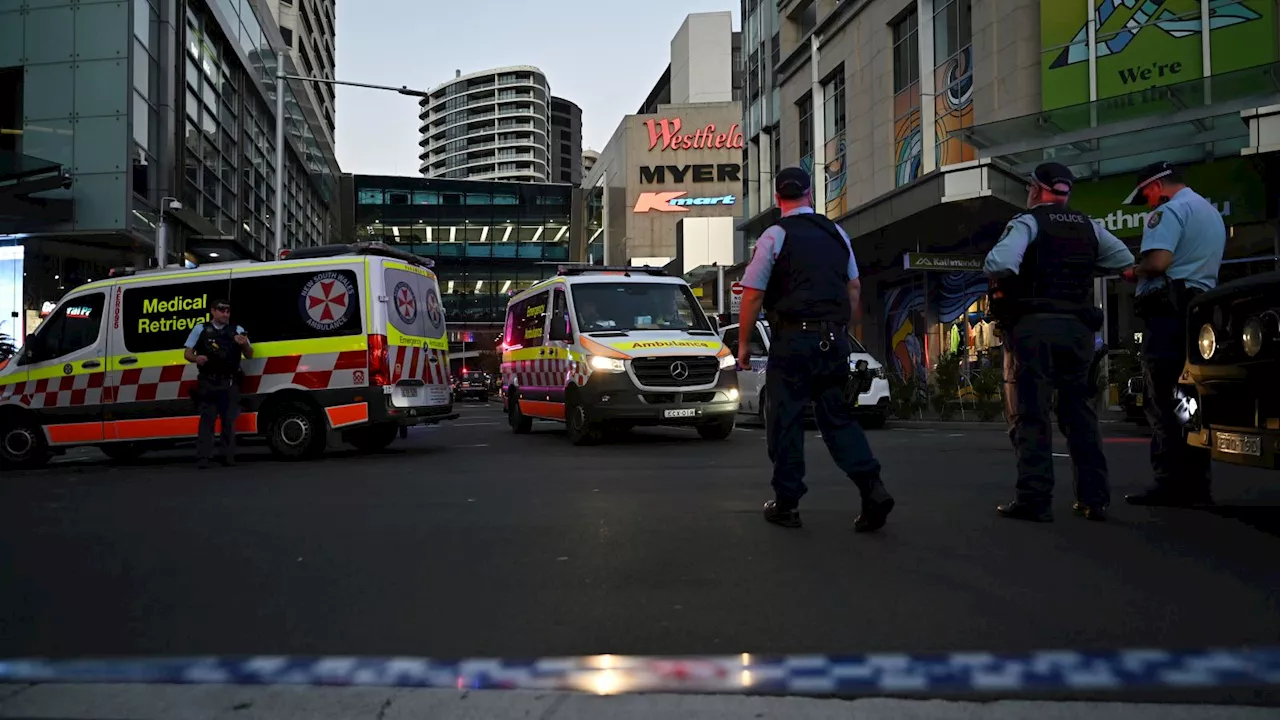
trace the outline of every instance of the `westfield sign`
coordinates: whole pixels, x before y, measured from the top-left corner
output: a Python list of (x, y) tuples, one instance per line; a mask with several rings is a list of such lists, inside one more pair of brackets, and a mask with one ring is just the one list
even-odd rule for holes
[(648, 120), (643, 123), (648, 131), (650, 152), (656, 149), (667, 150), (716, 149), (743, 149), (744, 139), (738, 124), (732, 124), (726, 132), (717, 132), (717, 126), (712, 123), (689, 133), (682, 133), (683, 126), (681, 118), (664, 119), (658, 120)]

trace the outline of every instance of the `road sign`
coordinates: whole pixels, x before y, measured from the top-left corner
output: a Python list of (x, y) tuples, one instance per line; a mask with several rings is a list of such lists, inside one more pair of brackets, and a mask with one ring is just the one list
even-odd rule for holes
[(731, 314), (736, 315), (740, 312), (742, 296), (744, 292), (745, 288), (740, 282), (734, 282), (731, 286), (730, 308), (729, 310)]
[(741, 296), (746, 288), (739, 282), (734, 282), (731, 286), (731, 291), (733, 295), (737, 296)]

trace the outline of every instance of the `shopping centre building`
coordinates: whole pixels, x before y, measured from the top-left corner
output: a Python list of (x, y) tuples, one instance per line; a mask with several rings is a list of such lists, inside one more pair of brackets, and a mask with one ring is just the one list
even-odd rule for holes
[[(1042, 160), (1065, 162), (1080, 179), (1070, 201), (1137, 248), (1147, 211), (1122, 205), (1139, 168), (1160, 159), (1184, 166), (1189, 184), (1216, 204), (1230, 229), (1222, 280), (1277, 268), (1277, 164), (1274, 153), (1280, 141), (1276, 3), (1272, 0), (1173, 0), (1141, 3), (1128, 0), (875, 0), (853, 3), (824, 0), (743, 1), (745, 34), (771, 51), (770, 83), (761, 87), (764, 123), (756, 123), (748, 96), (746, 187), (755, 202), (738, 220), (748, 248), (775, 216), (768, 200), (768, 179), (774, 168), (793, 165), (816, 169), (815, 204), (850, 232), (862, 271), (864, 318), (859, 334), (872, 351), (905, 377), (926, 373), (941, 351), (958, 350), (975, 363), (991, 343), (981, 262), (1010, 218), (1025, 205), (1027, 174)], [(1132, 315), (1131, 286), (1100, 279), (1096, 299), (1107, 309), (1106, 341), (1115, 348), (1132, 342), (1142, 326)]]

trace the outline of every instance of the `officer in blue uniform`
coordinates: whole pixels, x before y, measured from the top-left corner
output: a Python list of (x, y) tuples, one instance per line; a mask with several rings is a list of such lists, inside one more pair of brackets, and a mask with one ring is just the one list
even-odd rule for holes
[[(848, 235), (837, 225), (811, 208), (810, 175), (799, 167), (782, 168), (775, 178), (775, 199), (783, 217), (760, 236), (743, 279), (744, 290), (739, 317), (741, 327), (751, 327), (764, 309), (770, 322), (772, 339), (766, 372), (768, 450), (773, 466), (772, 486), (776, 497), (764, 505), (765, 520), (786, 527), (801, 527), (798, 503), (806, 492), (803, 425), (806, 406), (812, 400), (821, 434), (835, 463), (860, 488), (863, 510), (854, 523), (855, 531), (866, 532), (881, 529), (895, 503), (880, 480), (880, 466), (850, 408), (857, 397), (849, 398), (851, 341), (849, 323), (860, 316), (858, 268)], [(743, 337), (739, 350), (739, 367), (750, 367), (750, 338)]]
[(253, 356), (253, 349), (242, 326), (230, 324), (230, 304), (224, 300), (215, 300), (212, 306), (211, 319), (193, 328), (185, 344), (184, 358), (198, 366), (198, 378), (195, 396), (199, 417), (197, 448), (198, 467), (207, 468), (213, 453), (215, 424), (220, 420), (224, 456), (221, 463), (230, 466), (235, 464), (236, 441), (235, 426), (239, 411), (239, 385), (242, 378), (241, 359)]
[(1150, 210), (1144, 227), (1140, 262), (1124, 274), (1125, 279), (1137, 282), (1135, 311), (1146, 322), (1141, 353), (1147, 400), (1145, 410), (1152, 429), (1150, 455), (1155, 484), (1142, 492), (1126, 496), (1126, 501), (1134, 505), (1189, 506), (1211, 503), (1210, 451), (1187, 445), (1176, 409), (1175, 390), (1186, 360), (1188, 341), (1186, 322), (1188, 305), (1194, 296), (1215, 287), (1225, 249), (1226, 229), (1221, 214), (1213, 205), (1183, 182), (1179, 169), (1164, 161), (1146, 167), (1139, 175), (1137, 187), (1126, 200), (1126, 204), (1147, 206)]
[(1028, 211), (1013, 218), (984, 262), (984, 270), (1005, 291), (999, 308), (992, 308), (1002, 325), (1009, 329), (1004, 339), (1006, 353), (1012, 352), (1016, 405), (1014, 437), (1018, 452), (1017, 499), (996, 509), (1004, 517), (1043, 522), (1053, 520), (1051, 506), (1053, 485), (1052, 428), (1049, 416), (1053, 393), (1057, 391), (1057, 411), (1076, 470), (1076, 512), (1091, 520), (1104, 520), (1110, 500), (1106, 461), (1103, 454), (1090, 377), (1095, 354), (1095, 333), (1102, 327), (1102, 315), (1092, 302), (1093, 279), (1099, 270), (1117, 271), (1133, 263), (1133, 253), (1104, 227), (1067, 205), (1074, 178), (1069, 169), (1058, 163), (1045, 163), (1036, 168), (1030, 179), (1027, 200)]

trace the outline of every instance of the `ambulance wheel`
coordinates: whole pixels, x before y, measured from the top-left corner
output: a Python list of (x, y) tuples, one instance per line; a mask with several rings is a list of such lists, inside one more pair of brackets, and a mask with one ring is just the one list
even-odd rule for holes
[(373, 424), (355, 429), (348, 435), (347, 440), (361, 452), (375, 452), (385, 449), (395, 440), (399, 433), (400, 427), (394, 424), (384, 423), (380, 424)]
[(576, 392), (570, 392), (566, 405), (565, 419), (568, 438), (573, 445), (581, 446), (594, 444), (600, 440), (600, 430), (598, 424), (590, 421), (586, 408), (578, 401)]
[(515, 434), (527, 434), (531, 432), (533, 423), (532, 418), (523, 415), (519, 403), (519, 393), (515, 390), (508, 391), (508, 416), (509, 424)]
[(887, 411), (877, 411), (862, 415), (858, 418), (863, 429), (880, 429), (885, 426), (887, 419)]
[(0, 422), (0, 467), (7, 469), (29, 469), (45, 465), (51, 457), (42, 431), (38, 425), (20, 417)]
[(141, 457), (145, 452), (143, 448), (133, 443), (114, 443), (100, 447), (101, 451), (110, 459), (119, 462), (129, 462), (134, 461)]
[(325, 429), (316, 412), (306, 404), (295, 402), (287, 402), (279, 405), (272, 410), (268, 427), (267, 438), (269, 449), (276, 457), (287, 460), (298, 460), (318, 456), (323, 452), (326, 439)]
[(730, 436), (735, 426), (735, 420), (732, 416), (727, 418), (721, 419), (709, 424), (697, 426), (697, 431), (700, 437), (705, 440), (725, 440)]

